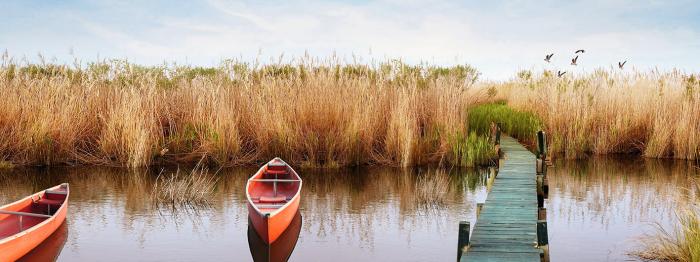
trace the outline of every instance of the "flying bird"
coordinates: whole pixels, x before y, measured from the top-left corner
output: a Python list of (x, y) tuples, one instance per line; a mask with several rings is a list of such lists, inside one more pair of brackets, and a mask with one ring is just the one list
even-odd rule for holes
[(567, 71), (558, 71), (557, 73), (558, 77), (562, 77), (566, 72)]
[(585, 50), (581, 49), (580, 49), (576, 51), (575, 50), (575, 54), (581, 53), (585, 53)]
[(625, 62), (618, 62), (618, 67), (621, 69), (623, 69), (624, 65), (626, 64), (627, 60), (623, 61)]
[(576, 66), (577, 64), (577, 62), (578, 56), (577, 56), (571, 60), (571, 65), (572, 65)]
[(554, 54), (552, 53), (553, 54), (546, 55), (545, 59), (543, 60), (546, 61), (548, 64), (550, 61), (550, 60)]

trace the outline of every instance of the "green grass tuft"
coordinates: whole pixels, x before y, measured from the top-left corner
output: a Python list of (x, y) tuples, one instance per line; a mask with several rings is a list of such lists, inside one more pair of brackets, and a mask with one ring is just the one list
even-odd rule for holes
[(479, 135), (484, 135), (488, 136), (490, 133), (490, 126), (492, 122), (501, 124), (502, 131), (520, 140), (533, 141), (537, 131), (541, 130), (543, 126), (541, 121), (534, 113), (520, 111), (513, 109), (506, 105), (504, 101), (482, 105), (471, 108), (469, 112), (469, 130), (475, 132)]
[(461, 136), (456, 138), (452, 144), (453, 146), (452, 150), (455, 159), (453, 161), (456, 165), (470, 167), (481, 166), (490, 164), (490, 161), (498, 157), (497, 153), (494, 146), (489, 139), (487, 135), (479, 135), (475, 132), (470, 132), (468, 136), (464, 137)]

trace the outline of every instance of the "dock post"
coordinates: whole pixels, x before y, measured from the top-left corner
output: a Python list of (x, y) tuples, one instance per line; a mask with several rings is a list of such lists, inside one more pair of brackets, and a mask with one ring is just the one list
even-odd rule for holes
[(546, 159), (547, 151), (546, 153), (547, 148), (546, 141), (546, 135), (544, 131), (541, 130), (537, 132), (538, 148), (538, 158), (542, 160), (544, 162)]
[(476, 208), (476, 217), (478, 218), (483, 208), (484, 203), (477, 203)]
[[(542, 186), (541, 187), (541, 194), (543, 199), (548, 199), (548, 194), (549, 188), (547, 176), (547, 146), (546, 135), (544, 131), (541, 130), (537, 132), (538, 148), (538, 156), (536, 161), (537, 174), (542, 176), (541, 185), (538, 177), (538, 187)], [(540, 188), (538, 188), (538, 194), (540, 194)]]
[(543, 178), (543, 190), (544, 198), (547, 199), (548, 199), (548, 196), (549, 188), (547, 176), (545, 175)]
[(544, 205), (544, 200), (545, 196), (544, 191), (544, 176), (542, 175), (536, 175), (537, 199), (538, 203), (538, 207), (542, 208)]
[(546, 221), (547, 216), (546, 215), (546, 209), (547, 208), (542, 207), (538, 208), (538, 222), (539, 220)]
[(548, 236), (547, 229), (547, 222), (544, 220), (538, 220), (537, 223), (537, 241), (538, 247), (542, 250), (541, 257), (541, 261), (545, 262), (549, 262)]
[(457, 260), (458, 262), (461, 258), (463, 253), (466, 252), (466, 248), (468, 247), (469, 243), (470, 226), (470, 222), (466, 221), (460, 221), (459, 228), (458, 245), (458, 249)]
[(501, 126), (500, 123), (496, 123), (496, 127), (495, 142), (496, 145), (500, 145), (501, 130)]
[(541, 246), (548, 245), (548, 241), (547, 224), (546, 220), (538, 220), (537, 223), (537, 232), (538, 246)]
[(496, 153), (497, 156), (495, 165), (497, 169), (500, 168), (501, 163), (501, 159), (503, 156), (503, 154), (501, 150), (500, 140), (501, 136), (501, 125), (498, 123), (493, 123), (492, 121), (494, 128), (494, 146)]

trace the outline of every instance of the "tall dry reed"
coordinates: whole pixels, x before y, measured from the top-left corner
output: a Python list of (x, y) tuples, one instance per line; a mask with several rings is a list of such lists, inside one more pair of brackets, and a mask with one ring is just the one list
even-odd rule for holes
[(671, 157), (683, 159), (698, 159), (700, 155), (700, 86), (697, 75), (687, 74), (678, 71), (664, 72), (633, 72), (625, 73), (615, 70), (597, 70), (592, 73), (559, 78), (547, 70), (537, 77), (532, 74), (519, 74), (518, 78), (491, 86), (491, 90), (498, 92), (497, 97), (508, 101), (509, 105), (517, 109), (535, 113), (541, 118), (550, 136), (550, 151), (571, 158), (578, 158), (590, 153), (597, 154), (622, 153), (639, 153), (651, 158)]
[(0, 160), (17, 165), (94, 164), (135, 167), (168, 162), (195, 162), (205, 155), (208, 162), (224, 166), (259, 163), (277, 156), (297, 165), (330, 167), (369, 164), (407, 166), (434, 163), (456, 158), (452, 152), (454, 137), (465, 137), (466, 108), (485, 99), (485, 94), (472, 86), (478, 74), (474, 69), (466, 66), (443, 68), (425, 65), (409, 66), (397, 61), (390, 61), (373, 65), (342, 63), (335, 59), (320, 60), (306, 57), (296, 62), (265, 65), (226, 61), (216, 68), (183, 67), (174, 65), (158, 67), (144, 67), (121, 61), (109, 61), (80, 66), (17, 63), (5, 55), (0, 68), (0, 140)]

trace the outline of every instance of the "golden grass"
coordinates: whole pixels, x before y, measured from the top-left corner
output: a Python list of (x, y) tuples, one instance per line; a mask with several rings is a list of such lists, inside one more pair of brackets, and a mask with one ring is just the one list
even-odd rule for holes
[(194, 162), (204, 156), (211, 162), (224, 166), (254, 164), (279, 156), (296, 165), (332, 167), (371, 164), (407, 166), (435, 163), (456, 158), (452, 152), (454, 137), (465, 137), (466, 108), (486, 99), (486, 94), (473, 86), (477, 72), (469, 67), (441, 68), (427, 65), (411, 66), (395, 61), (390, 61), (373, 66), (341, 63), (334, 59), (322, 60), (303, 58), (299, 62), (264, 66), (228, 61), (215, 68), (181, 67), (177, 66), (143, 67), (119, 61), (93, 63), (86, 67), (74, 67), (46, 64), (19, 65), (5, 56), (0, 70), (0, 96), (6, 102), (0, 104), (0, 158), (18, 165), (90, 164), (136, 167), (151, 165), (155, 163)]
[(475, 82), (478, 71), (468, 66), (443, 68), (424, 64), (412, 66), (393, 60), (370, 65), (340, 62), (335, 57), (323, 60), (305, 57), (295, 62), (263, 65), (226, 61), (216, 68), (183, 67), (179, 66), (144, 67), (117, 60), (73, 67), (49, 64), (18, 64), (5, 56), (0, 67), (0, 95), (6, 103), (0, 105), (0, 160), (17, 165), (91, 164), (136, 167), (162, 163), (192, 163), (206, 155), (206, 162), (224, 166), (257, 164), (278, 156), (293, 164), (308, 167), (336, 167), (372, 164), (403, 166), (442, 164), (469, 166), (480, 163), (487, 150), (473, 150), (481, 139), (468, 139), (468, 110), (484, 103), (502, 100), (522, 114), (535, 113), (549, 134), (549, 153), (577, 159), (589, 154), (638, 153), (654, 158), (700, 159), (700, 83), (697, 76), (677, 72), (629, 72), (597, 70), (592, 73), (559, 78), (547, 70), (534, 78), (532, 73), (520, 73), (518, 78), (500, 83)]
[(535, 113), (541, 118), (549, 134), (550, 152), (570, 158), (578, 158), (590, 153), (597, 154), (622, 153), (639, 153), (651, 158), (671, 157), (683, 159), (699, 159), (700, 153), (700, 83), (697, 76), (674, 71), (664, 73), (656, 71), (623, 73), (617, 70), (597, 70), (592, 73), (558, 78), (552, 72), (546, 71), (539, 76), (531, 77), (532, 74), (520, 74), (519, 78), (503, 83), (492, 85), (490, 90), (496, 90), (498, 98), (507, 100), (509, 105), (517, 109)]
[(647, 235), (640, 239), (641, 249), (631, 254), (640, 258), (651, 261), (671, 261), (694, 262), (700, 261), (700, 206), (697, 205), (700, 200), (700, 180), (696, 179), (690, 192), (695, 195), (688, 199), (686, 195), (679, 196), (679, 207), (676, 216), (678, 220), (678, 224), (671, 230), (667, 230), (658, 223), (656, 226), (657, 233)]

